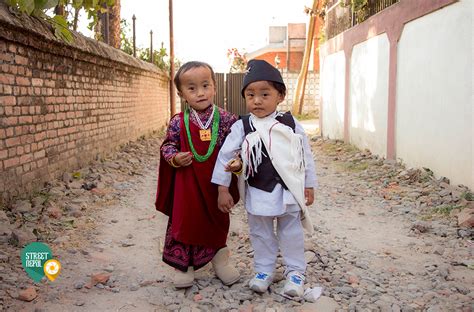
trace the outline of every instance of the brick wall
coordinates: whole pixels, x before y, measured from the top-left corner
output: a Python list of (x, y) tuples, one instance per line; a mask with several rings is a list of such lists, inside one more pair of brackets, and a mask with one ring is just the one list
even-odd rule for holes
[[(320, 96), (319, 87), (319, 73), (312, 71), (308, 71), (307, 78), (305, 86), (304, 99), (304, 103), (302, 113), (305, 114), (318, 115), (319, 113)], [(278, 109), (283, 111), (292, 109), (294, 94), (296, 87), (299, 73), (292, 72), (288, 72), (284, 70), (282, 74), (283, 79), (287, 88), (287, 94), (284, 101), (280, 103)]]
[(10, 14), (4, 5), (0, 4), (0, 192), (0, 201), (42, 186), (45, 181), (86, 164), (94, 158), (115, 150), (119, 145), (161, 128), (169, 118), (169, 77), (152, 65), (133, 58), (120, 51), (103, 44), (78, 35), (73, 43), (68, 45), (56, 40), (47, 25), (28, 17), (16, 17)]

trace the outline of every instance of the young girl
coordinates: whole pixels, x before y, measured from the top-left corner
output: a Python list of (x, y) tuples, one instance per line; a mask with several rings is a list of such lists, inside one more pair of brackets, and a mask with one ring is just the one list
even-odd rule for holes
[[(211, 262), (218, 278), (226, 285), (234, 284), (240, 277), (239, 271), (228, 264), (229, 252), (226, 243), (229, 226), (229, 214), (219, 210), (217, 206), (218, 187), (210, 182), (218, 151), (236, 118), (233, 114), (227, 112), (213, 105), (213, 98), (216, 93), (214, 71), (208, 64), (194, 61), (186, 63), (180, 67), (174, 80), (179, 96), (190, 106), (186, 110), (172, 117), (169, 123), (166, 136), (161, 148), (156, 205), (156, 209), (169, 216), (163, 253), (163, 261), (176, 269), (174, 276), (174, 287), (181, 288), (192, 286), (194, 279), (194, 271)], [(238, 201), (238, 192), (235, 183), (233, 195), (234, 200)]]
[[(303, 227), (311, 233), (313, 229), (305, 206), (313, 204), (316, 181), (315, 166), (308, 140), (302, 127), (290, 113), (281, 113), (276, 111), (277, 105), (285, 99), (286, 88), (279, 71), (267, 62), (260, 60), (252, 60), (248, 62), (247, 72), (243, 81), (242, 93), (250, 115), (244, 116), (232, 126), (231, 131), (220, 151), (211, 182), (219, 185), (218, 205), (221, 210), (227, 212), (231, 209), (235, 202), (229, 192), (231, 176), (225, 169), (227, 164), (234, 156), (237, 151), (241, 151), (243, 166), (243, 174), (241, 178), (245, 183), (242, 194), (248, 215), (251, 242), (254, 252), (255, 275), (248, 285), (256, 292), (265, 292), (272, 282), (279, 248), (286, 266), (285, 274), (287, 279), (283, 292), (290, 296), (302, 296), (304, 291), (304, 276), (306, 268), (304, 253), (304, 238)], [(274, 220), (276, 220), (276, 235), (274, 231)]]

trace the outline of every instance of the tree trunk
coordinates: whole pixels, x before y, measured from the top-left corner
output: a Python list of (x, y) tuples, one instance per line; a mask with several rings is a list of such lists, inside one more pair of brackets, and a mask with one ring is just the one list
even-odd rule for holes
[(115, 0), (113, 7), (109, 8), (109, 36), (110, 36), (109, 40), (109, 44), (114, 47), (118, 49), (120, 48), (121, 42), (121, 27), (120, 29), (121, 19), (120, 15), (121, 7), (120, 0)]
[(66, 17), (66, 12), (64, 6), (65, 5), (56, 5), (55, 10), (54, 8), (54, 12), (56, 15), (60, 15)]
[(75, 10), (74, 15), (73, 26), (73, 30), (76, 31), (77, 31), (78, 23), (79, 13), (81, 9), (82, 8), (78, 8), (76, 9)]
[(316, 16), (317, 9), (319, 0), (313, 0), (312, 10), (310, 13), (310, 21), (308, 29), (308, 34), (306, 40), (305, 48), (301, 70), (297, 80), (297, 85), (295, 90), (293, 103), (292, 108), (292, 114), (301, 114), (303, 105), (305, 87), (307, 76), (309, 61), (313, 44), (314, 36), (314, 28)]

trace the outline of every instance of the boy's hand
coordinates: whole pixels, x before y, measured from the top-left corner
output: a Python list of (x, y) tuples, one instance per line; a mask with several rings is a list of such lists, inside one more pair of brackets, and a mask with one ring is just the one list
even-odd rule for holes
[(314, 189), (312, 188), (305, 188), (304, 192), (305, 196), (306, 204), (305, 202), (306, 206), (307, 206), (311, 205), (314, 201)]
[(228, 187), (220, 186), (218, 188), (218, 209), (225, 213), (229, 213), (234, 205), (234, 202), (232, 197), (230, 193), (229, 192)]
[(178, 166), (187, 166), (191, 165), (193, 157), (192, 153), (190, 152), (179, 152), (174, 156), (173, 160), (174, 164)]
[(237, 172), (241, 170), (242, 168), (242, 163), (240, 157), (237, 157), (232, 159), (226, 164), (225, 169), (226, 172)]

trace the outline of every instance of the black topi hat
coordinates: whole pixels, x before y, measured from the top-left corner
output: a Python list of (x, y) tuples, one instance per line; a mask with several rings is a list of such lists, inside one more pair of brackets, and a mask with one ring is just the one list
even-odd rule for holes
[(258, 81), (270, 81), (279, 83), (285, 85), (279, 70), (267, 62), (263, 60), (259, 60), (253, 59), (248, 62), (247, 66), (247, 70), (243, 80), (243, 83), (241, 91), (241, 94), (244, 98), (244, 92), (246, 88), (250, 83)]

